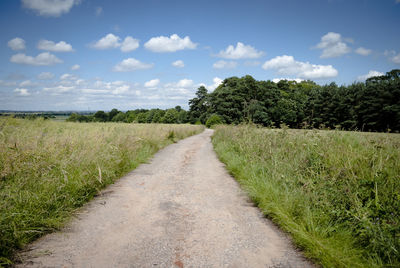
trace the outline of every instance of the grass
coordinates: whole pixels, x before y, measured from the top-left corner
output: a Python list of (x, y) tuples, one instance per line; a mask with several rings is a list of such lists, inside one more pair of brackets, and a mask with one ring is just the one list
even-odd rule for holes
[(182, 138), (201, 132), (204, 126), (181, 125), (102, 123), (70, 123), (39, 119), (35, 120), (28, 120), (8, 118), (1, 118), (0, 124), (0, 266), (10, 263), (14, 252), (30, 242), (46, 233), (59, 229), (68, 219), (73, 211), (95, 196), (102, 189), (150, 158), (159, 149)]
[(308, 130), (272, 129), (258, 128), (254, 126), (218, 126), (213, 137), (214, 147), (219, 157), (265, 214), (291, 235), (298, 246), (303, 249), (306, 255), (325, 267), (400, 267), (400, 134), (395, 134)]

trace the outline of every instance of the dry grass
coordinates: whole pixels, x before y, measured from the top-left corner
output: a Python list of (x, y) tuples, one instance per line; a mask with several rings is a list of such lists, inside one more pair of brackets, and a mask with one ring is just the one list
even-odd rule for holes
[(0, 265), (9, 262), (13, 252), (38, 237), (61, 227), (70, 216), (72, 211), (92, 198), (98, 191), (147, 160), (159, 149), (175, 141), (203, 131), (203, 126), (181, 125), (99, 123), (70, 123), (38, 119), (33, 121), (9, 118), (0, 120)]

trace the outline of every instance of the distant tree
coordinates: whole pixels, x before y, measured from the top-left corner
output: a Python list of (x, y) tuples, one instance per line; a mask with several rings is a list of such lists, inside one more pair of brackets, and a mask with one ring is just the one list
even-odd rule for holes
[(168, 109), (162, 118), (161, 121), (163, 123), (170, 124), (179, 122), (178, 121), (178, 113), (176, 109), (172, 108), (173, 109)]
[(113, 121), (114, 116), (115, 116), (121, 111), (118, 111), (118, 110), (114, 108), (114, 109), (111, 110), (108, 114), (108, 121)]
[(118, 114), (114, 115), (112, 119), (113, 122), (125, 122), (126, 120), (126, 114), (122, 112), (118, 112)]
[(94, 120), (97, 122), (105, 122), (107, 121), (109, 117), (105, 112), (100, 110), (101, 111), (97, 111), (94, 115)]
[(209, 97), (207, 89), (203, 86), (200, 86), (197, 91), (196, 93), (196, 97), (192, 99), (189, 100), (189, 121), (194, 124), (197, 120), (199, 120), (204, 124), (206, 120), (207, 116), (207, 112), (209, 108), (209, 100), (208, 102)]

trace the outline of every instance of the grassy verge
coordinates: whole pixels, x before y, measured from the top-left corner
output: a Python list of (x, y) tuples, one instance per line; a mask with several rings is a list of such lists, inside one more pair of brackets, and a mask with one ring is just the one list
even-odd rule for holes
[(97, 123), (68, 123), (45, 120), (0, 119), (0, 265), (9, 263), (13, 252), (33, 240), (44, 234), (60, 228), (73, 211), (89, 200), (101, 189), (147, 160), (159, 149), (175, 141), (203, 131), (203, 126), (181, 125), (139, 124)]
[(325, 267), (400, 267), (400, 134), (346, 132), (334, 131), (288, 130), (261, 129), (253, 126), (218, 126), (213, 137), (214, 147), (218, 155), (264, 213), (291, 235), (298, 246), (304, 249), (306, 255)]

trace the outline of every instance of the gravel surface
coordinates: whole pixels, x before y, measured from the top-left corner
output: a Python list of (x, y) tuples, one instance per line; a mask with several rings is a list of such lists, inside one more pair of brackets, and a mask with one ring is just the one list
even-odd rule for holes
[(264, 218), (258, 209), (250, 202), (237, 183), (226, 171), (214, 152), (210, 140), (213, 130), (206, 130), (201, 134), (187, 138), (158, 152), (149, 164), (144, 164), (106, 189), (97, 197), (79, 211), (65, 229), (60, 232), (47, 235), (30, 245), (21, 255), (23, 262), (16, 267), (315, 267), (312, 263), (306, 260), (292, 245), (289, 239), (268, 220)]

